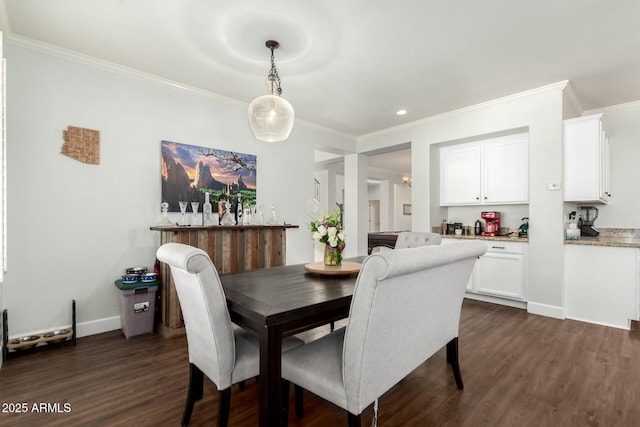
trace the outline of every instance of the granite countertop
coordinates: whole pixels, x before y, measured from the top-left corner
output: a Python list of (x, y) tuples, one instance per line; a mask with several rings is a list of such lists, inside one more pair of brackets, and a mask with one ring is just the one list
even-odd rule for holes
[(640, 230), (636, 229), (627, 229), (608, 228), (604, 229), (598, 229), (600, 233), (598, 237), (593, 237), (581, 236), (579, 240), (565, 240), (565, 244), (579, 245), (600, 246), (621, 247), (640, 248)]
[(493, 236), (471, 235), (467, 236), (465, 235), (452, 235), (450, 234), (441, 236), (444, 238), (458, 239), (465, 240), (463, 239), (474, 240), (497, 241), (503, 241), (520, 242), (527, 243), (529, 238), (522, 237), (518, 237), (517, 232), (509, 236)]
[[(564, 240), (564, 244), (575, 245), (600, 246), (619, 247), (640, 248), (640, 229), (604, 228), (598, 228), (600, 233), (598, 237), (591, 237), (583, 236), (578, 240)], [(451, 235), (453, 234), (442, 235), (443, 238), (458, 239), (468, 239), (492, 241), (507, 241), (528, 243), (528, 238), (524, 238), (518, 237), (518, 229), (501, 229), (502, 235), (509, 232), (513, 233), (508, 236), (497, 236), (493, 237), (489, 236), (463, 235)], [(438, 227), (434, 227), (432, 231), (437, 232)]]
[[(518, 237), (518, 229), (505, 228), (501, 228), (500, 233), (504, 235), (496, 236), (468, 235), (460, 235), (450, 234), (442, 235), (443, 238), (460, 239), (480, 240), (491, 241), (506, 241), (528, 243), (528, 237)], [(434, 232), (437, 232), (437, 228), (434, 226)], [(509, 235), (505, 234), (512, 233)]]

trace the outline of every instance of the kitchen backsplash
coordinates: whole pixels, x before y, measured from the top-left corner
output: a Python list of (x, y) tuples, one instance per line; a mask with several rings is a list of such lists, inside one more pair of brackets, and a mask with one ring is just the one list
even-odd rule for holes
[(441, 208), (440, 217), (436, 218), (432, 217), (432, 227), (440, 226), (443, 218), (446, 218), (448, 223), (461, 223), (473, 226), (476, 220), (480, 219), (480, 215), (482, 211), (495, 211), (500, 212), (501, 226), (517, 229), (522, 223), (522, 217), (529, 217), (529, 207), (526, 203), (525, 205), (510, 205), (488, 206), (453, 206), (446, 208)]

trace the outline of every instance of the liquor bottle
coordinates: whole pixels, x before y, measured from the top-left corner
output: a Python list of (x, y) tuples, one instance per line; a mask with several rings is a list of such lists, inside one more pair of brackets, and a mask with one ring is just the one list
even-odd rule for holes
[(242, 222), (243, 225), (251, 225), (251, 213), (249, 203), (248, 205), (248, 202), (244, 204)]
[(236, 208), (235, 213), (236, 211), (235, 221), (236, 219), (236, 224), (241, 225), (242, 225), (243, 221), (242, 216), (243, 218), (243, 210), (241, 198), (241, 193), (237, 192), (237, 199)]
[(203, 205), (203, 225), (205, 226), (209, 226), (213, 225), (212, 220), (212, 206), (210, 202), (210, 196), (208, 192), (206, 192), (205, 195), (205, 201)]

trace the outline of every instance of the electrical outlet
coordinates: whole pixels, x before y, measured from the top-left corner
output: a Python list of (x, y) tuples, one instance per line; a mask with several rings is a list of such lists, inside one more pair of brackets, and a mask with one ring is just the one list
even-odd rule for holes
[(560, 190), (560, 184), (558, 183), (548, 183), (548, 189), (549, 191)]

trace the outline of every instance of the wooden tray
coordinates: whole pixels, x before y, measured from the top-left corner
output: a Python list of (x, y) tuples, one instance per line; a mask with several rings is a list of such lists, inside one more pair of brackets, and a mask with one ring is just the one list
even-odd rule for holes
[(344, 261), (341, 266), (327, 266), (322, 262), (309, 263), (304, 266), (305, 270), (312, 273), (322, 275), (347, 275), (356, 274), (360, 271), (361, 265), (360, 263)]

